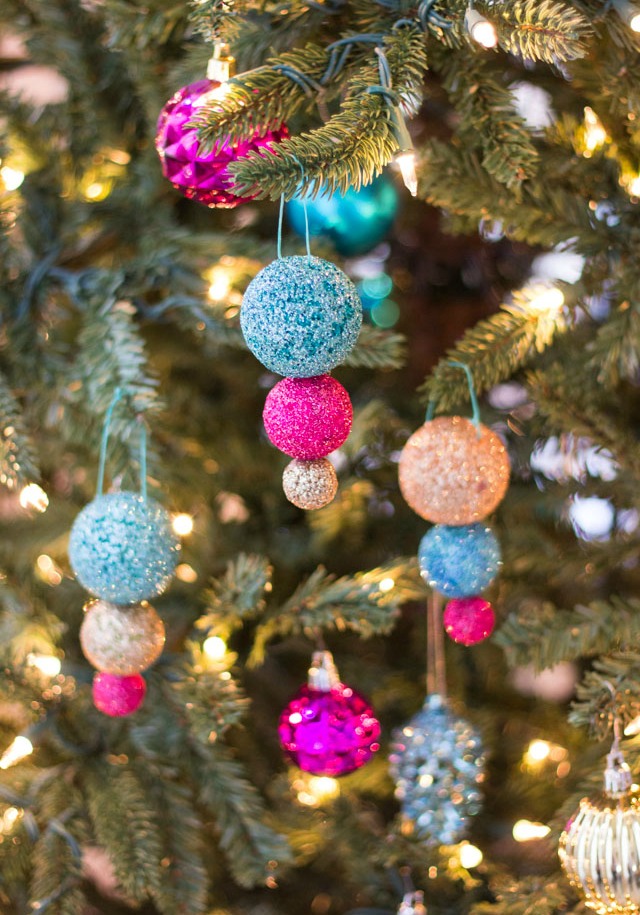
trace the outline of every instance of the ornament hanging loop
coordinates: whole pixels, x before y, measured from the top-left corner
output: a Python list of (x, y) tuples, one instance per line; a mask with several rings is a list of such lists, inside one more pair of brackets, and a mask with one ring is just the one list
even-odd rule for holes
[(622, 734), (621, 722), (617, 707), (617, 694), (612, 684), (608, 681), (604, 681), (603, 684), (611, 694), (612, 701), (611, 718), (612, 722), (613, 738), (611, 749), (606, 758), (606, 766), (604, 774), (604, 788), (605, 794), (614, 799), (620, 798), (629, 792), (632, 782), (632, 775), (629, 767), (624, 758), (620, 745)]
[[(102, 432), (97, 483), (97, 496), (102, 496), (104, 492), (104, 484), (107, 454), (113, 415), (116, 406), (123, 399), (125, 392), (119, 385), (115, 390), (111, 401), (105, 415)], [(146, 425), (143, 418), (139, 414), (138, 419), (140, 426), (140, 452), (139, 456), (140, 470), (140, 494), (145, 502), (147, 498), (147, 434)]]
[[(277, 255), (278, 259), (282, 259), (282, 236), (285, 198), (283, 193), (280, 198), (280, 203), (278, 227), (277, 242)], [(305, 241), (307, 257), (311, 258), (310, 241), (310, 233), (307, 204), (304, 196), (300, 198), (303, 208), (305, 223)], [(300, 168), (303, 182), (305, 175), (304, 167), (297, 157), (293, 154), (293, 158)]]
[[(468, 365), (464, 363), (452, 360), (447, 362), (446, 364), (453, 367), (461, 369), (465, 373), (467, 380), (472, 411), (472, 421), (480, 436), (480, 411), (472, 372)], [(431, 399), (428, 404), (425, 419), (426, 423), (430, 421), (434, 418), (437, 403), (436, 399)]]

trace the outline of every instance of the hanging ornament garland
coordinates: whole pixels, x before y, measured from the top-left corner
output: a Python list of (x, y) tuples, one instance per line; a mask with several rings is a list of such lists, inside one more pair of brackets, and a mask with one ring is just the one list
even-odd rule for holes
[(560, 839), (559, 854), (561, 865), (573, 887), (579, 891), (587, 906), (600, 915), (638, 915), (640, 911), (640, 883), (638, 878), (640, 858), (640, 797), (632, 788), (632, 775), (620, 748), (621, 727), (618, 715), (614, 712), (613, 724), (614, 736), (612, 747), (607, 757), (604, 775), (604, 790), (599, 796), (582, 799), (578, 811), (569, 821)]
[(96, 498), (79, 513), (72, 526), (69, 547), (70, 564), (78, 580), (96, 599), (85, 605), (85, 615), (80, 631), (80, 642), (86, 658), (99, 672), (94, 679), (93, 692), (95, 706), (110, 716), (125, 716), (136, 710), (143, 702), (146, 686), (140, 673), (156, 661), (163, 649), (165, 638), (164, 626), (156, 611), (147, 601), (163, 592), (172, 578), (180, 546), (165, 509), (146, 495), (146, 431), (141, 422), (140, 492), (103, 493), (109, 434), (113, 411), (123, 394), (118, 388), (107, 411), (103, 429)]
[(286, 125), (259, 125), (250, 139), (235, 143), (228, 141), (216, 144), (209, 152), (201, 151), (197, 127), (191, 126), (199, 109), (224, 98), (227, 92), (227, 82), (235, 74), (235, 61), (229, 54), (228, 46), (221, 42), (216, 42), (213, 55), (207, 66), (207, 78), (183, 87), (176, 92), (163, 108), (158, 119), (155, 146), (161, 161), (163, 175), (188, 199), (194, 199), (211, 208), (233, 208), (253, 198), (238, 196), (234, 190), (234, 182), (229, 170), (229, 165), (253, 152), (268, 148), (289, 136)]
[(473, 726), (454, 712), (447, 698), (443, 635), (440, 617), (441, 597), (433, 592), (427, 606), (427, 695), (420, 711), (403, 727), (393, 733), (389, 759), (390, 773), (396, 784), (395, 794), (401, 805), (402, 832), (408, 832), (430, 845), (456, 843), (464, 834), (469, 818), (479, 812), (481, 804), (480, 786), (484, 778), (485, 759), (480, 736)]
[(357, 341), (362, 321), (362, 306), (355, 286), (335, 264), (311, 255), (308, 232), (306, 238), (307, 256), (282, 256), (282, 223), (284, 202), (282, 198), (278, 225), (277, 259), (258, 273), (248, 286), (243, 298), (240, 315), (242, 332), (248, 347), (267, 369), (287, 377), (275, 385), (267, 397), (263, 413), (263, 420), (268, 437), (275, 446), (294, 459), (283, 473), (283, 488), (288, 501), (305, 510), (319, 509), (331, 502), (337, 492), (337, 479), (333, 466), (325, 457), (343, 444), (351, 430), (352, 406), (345, 388), (327, 373), (344, 360)]
[(380, 726), (369, 703), (361, 694), (340, 681), (331, 653), (323, 650), (314, 653), (308, 675), (308, 683), (300, 689), (281, 714), (279, 725), (280, 742), (286, 755), (300, 768), (315, 775), (338, 777), (349, 773), (364, 765), (379, 749)]
[(482, 520), (502, 501), (508, 485), (510, 468), (507, 452), (500, 438), (480, 422), (478, 403), (470, 369), (462, 363), (449, 363), (464, 371), (467, 377), (473, 413), (472, 421), (457, 416), (432, 419), (435, 403), (429, 403), (425, 424), (409, 438), (401, 454), (399, 466), (399, 480), (402, 493), (411, 508), (424, 518), (436, 522), (420, 541), (418, 558), (421, 574), (430, 587), (450, 600), (445, 610), (443, 620), (447, 634), (456, 642), (470, 646), (488, 637), (495, 627), (495, 614), (489, 602), (478, 596), (495, 578), (501, 565), (500, 546), (494, 533)]

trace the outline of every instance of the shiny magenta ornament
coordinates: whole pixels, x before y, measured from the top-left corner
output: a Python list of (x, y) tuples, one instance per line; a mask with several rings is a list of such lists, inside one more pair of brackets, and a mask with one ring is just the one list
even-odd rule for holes
[(317, 775), (337, 777), (347, 774), (364, 765), (379, 748), (380, 725), (366, 699), (350, 687), (341, 683), (330, 652), (314, 652), (308, 684), (302, 687), (281, 714), (279, 725), (280, 740), (285, 752), (295, 764), (305, 771)]
[(453, 641), (469, 646), (477, 643), (488, 637), (493, 631), (496, 620), (494, 611), (490, 603), (481, 597), (469, 597), (467, 598), (453, 599), (447, 603), (443, 616), (443, 623), (446, 631)]
[(142, 705), (146, 691), (146, 684), (144, 678), (139, 674), (120, 676), (104, 672), (99, 672), (94, 676), (92, 693), (94, 704), (98, 710), (111, 717), (122, 717), (132, 714)]
[(197, 128), (189, 125), (195, 118), (200, 107), (213, 102), (225, 94), (219, 90), (224, 84), (215, 79), (204, 79), (180, 88), (163, 108), (158, 119), (155, 145), (162, 164), (163, 175), (187, 198), (197, 200), (209, 207), (231, 208), (254, 198), (237, 196), (234, 191), (234, 181), (228, 169), (230, 164), (252, 152), (258, 152), (289, 136), (286, 125), (273, 129), (257, 129), (251, 139), (233, 145), (228, 142), (218, 143), (209, 152), (200, 152)]
[(280, 450), (291, 457), (301, 460), (316, 460), (324, 457), (341, 446), (348, 436), (351, 428), (353, 412), (349, 396), (345, 388), (329, 375), (325, 375), (303, 378), (284, 378), (274, 386), (267, 396), (263, 413), (264, 426), (270, 441)]

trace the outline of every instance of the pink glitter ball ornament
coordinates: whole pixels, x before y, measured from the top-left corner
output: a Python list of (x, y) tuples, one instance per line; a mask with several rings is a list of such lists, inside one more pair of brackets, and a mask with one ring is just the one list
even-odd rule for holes
[(197, 128), (186, 126), (195, 119), (198, 108), (215, 99), (215, 92), (222, 84), (216, 80), (204, 79), (186, 86), (177, 91), (162, 109), (158, 121), (155, 145), (162, 164), (163, 175), (187, 198), (195, 199), (209, 207), (231, 208), (254, 198), (237, 196), (233, 189), (233, 179), (228, 170), (230, 164), (254, 151), (259, 151), (289, 136), (285, 124), (274, 130), (267, 129), (257, 130), (252, 138), (234, 145), (227, 142), (216, 145), (211, 151), (200, 153)]
[(345, 388), (331, 376), (325, 375), (303, 378), (284, 378), (273, 387), (266, 399), (263, 415), (265, 429), (272, 444), (287, 455), (299, 460), (316, 460), (324, 457), (341, 446), (348, 436), (351, 428), (353, 411), (349, 396)]
[(94, 704), (98, 710), (111, 717), (122, 717), (132, 714), (142, 705), (146, 691), (146, 684), (144, 678), (139, 674), (127, 676), (120, 676), (104, 672), (99, 672), (94, 676), (92, 692)]
[(337, 777), (347, 774), (364, 765), (379, 748), (380, 725), (366, 699), (350, 687), (340, 682), (330, 652), (314, 652), (308, 685), (302, 687), (281, 714), (279, 725), (279, 735), (283, 749), (295, 764), (305, 771), (317, 775)]
[(455, 642), (468, 646), (473, 645), (487, 638), (494, 630), (496, 620), (492, 605), (481, 597), (472, 597), (468, 598), (454, 599), (447, 603), (443, 616), (443, 622), (446, 632)]

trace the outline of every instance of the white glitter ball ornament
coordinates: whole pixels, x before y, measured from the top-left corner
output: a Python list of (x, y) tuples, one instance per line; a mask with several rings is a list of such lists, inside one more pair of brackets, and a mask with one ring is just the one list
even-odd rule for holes
[(631, 791), (632, 776), (615, 741), (614, 746), (607, 758), (604, 792), (599, 797), (582, 799), (578, 812), (569, 820), (560, 840), (559, 855), (562, 867), (571, 883), (582, 895), (586, 905), (600, 915), (640, 915), (640, 797)]
[(399, 465), (399, 481), (402, 495), (411, 508), (422, 517), (432, 522), (450, 525), (469, 524), (483, 519), (493, 511), (504, 497), (508, 486), (510, 471), (509, 458), (501, 439), (482, 423), (476, 426), (465, 417), (441, 417), (428, 421), (409, 438), (401, 454)]
[(314, 510), (322, 508), (331, 502), (335, 496), (338, 488), (337, 476), (333, 467), (329, 461), (324, 459), (309, 461), (292, 460), (283, 471), (283, 488), (286, 498), (293, 504), (302, 509), (309, 510)]
[(165, 629), (162, 621), (153, 607), (145, 601), (132, 606), (122, 607), (100, 599), (87, 604), (79, 636), (83, 652), (88, 661), (99, 671), (122, 676), (128, 676), (145, 670), (155, 662), (162, 652), (165, 641)]
[(468, 817), (479, 813), (481, 802), (480, 784), (484, 777), (484, 755), (479, 735), (469, 722), (454, 715), (444, 698), (437, 694), (428, 695), (421, 710), (401, 729), (394, 732), (389, 759), (391, 776), (396, 782), (396, 797), (400, 800), (403, 830), (414, 834), (428, 844), (455, 844), (465, 832)]
[(180, 547), (179, 541), (173, 530), (168, 512), (155, 501), (133, 492), (121, 492), (98, 496), (79, 513), (72, 526), (69, 547), (69, 559), (74, 572), (82, 585), (96, 597), (119, 604), (129, 604), (155, 597), (165, 590), (174, 572)]

